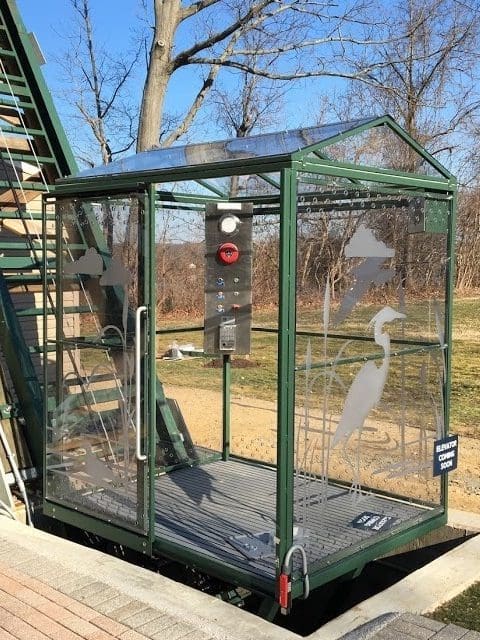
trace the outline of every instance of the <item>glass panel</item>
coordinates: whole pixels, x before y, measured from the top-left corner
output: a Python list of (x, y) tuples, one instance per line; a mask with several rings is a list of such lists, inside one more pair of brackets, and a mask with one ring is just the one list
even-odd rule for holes
[[(443, 367), (446, 243), (446, 219), (432, 219), (432, 199), (361, 185), (345, 188), (302, 173), (297, 209), (298, 221), (295, 466), (295, 490), (294, 525), (304, 538), (311, 562), (324, 562), (328, 557), (394, 527), (403, 527), (427, 517), (431, 508), (441, 503), (439, 479), (433, 477), (433, 441), (444, 435), (442, 387)], [(445, 202), (438, 204), (446, 216)]]
[[(156, 306), (157, 310), (157, 373), (168, 403), (176, 408), (176, 428), (185, 442), (191, 446), (185, 453), (183, 463), (196, 464), (218, 458), (222, 449), (222, 363), (205, 356), (203, 349), (204, 263), (204, 207), (186, 202), (179, 205), (165, 200), (156, 209), (156, 236), (155, 240), (157, 272)], [(159, 463), (167, 469), (183, 461), (167, 450), (160, 450)], [(179, 183), (183, 191), (188, 192), (188, 185)], [(199, 406), (206, 408), (199, 412)]]
[(442, 177), (441, 173), (426, 159), (407, 143), (395, 132), (386, 125), (369, 129), (348, 138), (327, 146), (323, 151), (331, 159), (336, 161), (398, 171)]
[(259, 205), (253, 223), (253, 267), (252, 271), (253, 309), (251, 352), (247, 356), (232, 357), (232, 406), (231, 429), (231, 453), (246, 459), (259, 461), (270, 464), (276, 464), (277, 429), (277, 362), (279, 244), (279, 214), (261, 214), (262, 209)]
[(89, 201), (61, 200), (57, 202), (59, 245), (58, 275), (61, 280), (56, 293), (57, 353), (55, 365), (55, 383), (49, 390), (50, 425), (47, 436), (47, 497), (129, 528), (146, 532), (146, 509), (145, 462), (136, 458), (135, 391), (136, 376), (134, 352), (137, 341), (144, 338), (135, 335), (134, 311), (142, 302), (142, 243), (139, 236), (140, 214), (143, 204), (136, 195), (124, 198)]
[(371, 117), (351, 121), (328, 124), (320, 126), (281, 132), (256, 135), (243, 138), (234, 138), (228, 140), (178, 146), (142, 152), (124, 159), (80, 172), (77, 177), (82, 178), (105, 175), (111, 175), (129, 172), (147, 171), (207, 164), (233, 160), (275, 156), (292, 153), (372, 121)]
[[(186, 449), (186, 457), (172, 465), (163, 451), (159, 455), (163, 473), (157, 478), (157, 537), (170, 539), (173, 534), (178, 542), (203, 555), (210, 555), (228, 564), (271, 578), (275, 575), (276, 472), (274, 468), (276, 445), (276, 372), (278, 293), (278, 203), (264, 207), (267, 212), (276, 207), (275, 215), (264, 215), (260, 205), (251, 206), (235, 202), (199, 201), (194, 192), (188, 202), (189, 182), (178, 183), (183, 202), (169, 201), (161, 184), (162, 200), (156, 211), (157, 300), (157, 372), (169, 405), (176, 407), (175, 426)], [(226, 239), (239, 249), (238, 261), (221, 261), (217, 248)], [(248, 182), (248, 176), (234, 176), (223, 183), (228, 192), (234, 193)], [(253, 275), (253, 305), (262, 304), (262, 312), (253, 311), (252, 332), (249, 325), (251, 301), (249, 270)], [(224, 316), (230, 332), (225, 332), (222, 345), (231, 344), (225, 351), (221, 346), (220, 333)]]

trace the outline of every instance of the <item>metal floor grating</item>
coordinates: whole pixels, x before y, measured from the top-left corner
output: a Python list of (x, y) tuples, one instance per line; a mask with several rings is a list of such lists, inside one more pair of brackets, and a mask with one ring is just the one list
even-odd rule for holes
[[(234, 543), (237, 537), (253, 538), (266, 533), (275, 534), (276, 472), (269, 468), (232, 460), (214, 462), (204, 466), (181, 469), (156, 479), (156, 515), (155, 532), (158, 540), (165, 539), (208, 557), (222, 561), (256, 574), (273, 578), (275, 574), (275, 561), (273, 556), (254, 559), (242, 553)], [(326, 506), (320, 500), (320, 482), (310, 482), (306, 508), (298, 480), (296, 484), (295, 516), (308, 516), (299, 523), (305, 536), (309, 565), (379, 535), (374, 529), (354, 528), (351, 523), (365, 512), (390, 517), (393, 525), (416, 521), (425, 514), (427, 508), (372, 494), (355, 500), (347, 489), (329, 484)]]
[[(212, 462), (201, 466), (179, 469), (158, 477), (155, 482), (155, 536), (160, 551), (162, 540), (174, 543), (183, 549), (269, 579), (275, 578), (275, 558), (273, 552), (273, 539), (275, 535), (276, 491), (276, 473), (274, 469), (233, 460)], [(301, 477), (295, 481), (294, 513), (300, 534), (299, 543), (306, 546), (309, 565), (327, 560), (334, 554), (367, 545), (391, 526), (413, 524), (428, 517), (429, 508), (372, 493), (355, 500), (347, 488), (328, 483), (326, 503), (321, 500), (321, 482), (310, 480), (306, 499), (304, 490)], [(128, 486), (128, 493), (121, 495), (108, 489), (89, 493), (77, 492), (64, 495), (63, 502), (104, 518), (108, 514), (118, 522), (133, 523), (135, 519), (135, 485)], [(375, 514), (380, 518), (385, 518), (387, 525), (380, 531), (360, 525), (356, 528), (352, 523), (360, 519), (367, 520)]]

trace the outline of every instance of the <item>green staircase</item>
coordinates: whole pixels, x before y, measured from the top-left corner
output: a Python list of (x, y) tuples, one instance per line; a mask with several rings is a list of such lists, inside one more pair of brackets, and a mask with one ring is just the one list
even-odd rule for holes
[[(43, 462), (42, 448), (43, 410), (43, 351), (43, 248), (47, 249), (47, 316), (53, 315), (55, 307), (55, 215), (51, 206), (42, 213), (42, 196), (53, 192), (56, 179), (77, 172), (76, 164), (40, 69), (41, 55), (34, 37), (26, 31), (14, 0), (0, 0), (0, 380), (5, 401), (0, 407), (0, 419), (26, 477), (40, 474)], [(180, 464), (193, 462), (196, 456), (186, 427), (164, 395), (162, 385), (157, 382), (157, 428), (160, 451), (169, 451), (169, 458)], [(94, 245), (106, 257), (103, 234), (93, 216), (89, 221), (89, 234), (68, 247), (76, 253)], [(92, 308), (63, 305), (62, 314), (91, 313)], [(8, 470), (8, 463), (0, 450), (0, 460)], [(166, 462), (159, 457), (158, 464), (163, 467)]]

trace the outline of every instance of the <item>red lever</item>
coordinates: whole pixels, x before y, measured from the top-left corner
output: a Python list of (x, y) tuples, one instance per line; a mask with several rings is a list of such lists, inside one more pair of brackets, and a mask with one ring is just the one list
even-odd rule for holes
[(240, 254), (238, 247), (233, 243), (227, 242), (219, 245), (217, 252), (217, 256), (220, 262), (224, 264), (232, 264), (238, 261)]
[(279, 583), (278, 600), (279, 604), (282, 609), (289, 609), (290, 584), (289, 575), (283, 573), (279, 574)]

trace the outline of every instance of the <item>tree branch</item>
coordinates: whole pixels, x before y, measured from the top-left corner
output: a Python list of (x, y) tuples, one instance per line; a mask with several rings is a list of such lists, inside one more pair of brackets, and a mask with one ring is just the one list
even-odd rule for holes
[[(163, 146), (169, 146), (185, 133), (193, 121), (195, 117), (212, 87), (217, 76), (221, 68), (221, 65), (212, 65), (208, 74), (182, 122), (163, 142)], [(238, 31), (232, 38), (221, 57), (221, 59), (225, 59), (229, 56), (240, 36)]]
[(141, 49), (139, 48), (134, 58), (130, 64), (120, 77), (116, 85), (109, 101), (105, 105), (102, 112), (102, 118), (105, 118), (107, 116), (110, 109), (113, 105), (118, 96), (119, 93), (129, 78), (133, 69), (137, 62), (140, 55)]
[(191, 5), (182, 9), (180, 21), (183, 21), (194, 15), (199, 13), (203, 10), (220, 2), (220, 0), (199, 0)]
[(234, 56), (264, 56), (280, 54), (321, 45), (337, 43), (357, 45), (369, 45), (376, 46), (388, 44), (403, 39), (404, 36), (379, 40), (361, 40), (356, 38), (339, 36), (330, 36), (325, 38), (321, 38), (309, 40), (304, 40), (286, 45), (279, 46), (268, 49), (240, 49), (233, 52)]
[(319, 68), (313, 70), (297, 71), (289, 73), (285, 72), (269, 71), (262, 67), (238, 60), (217, 58), (201, 58), (198, 57), (190, 59), (189, 64), (208, 65), (219, 65), (232, 68), (265, 78), (283, 81), (316, 77), (336, 77), (353, 80), (360, 80), (376, 87), (376, 80), (371, 75), (376, 68), (389, 66), (390, 62), (380, 63), (373, 63), (367, 67), (351, 73), (339, 70), (333, 70), (329, 71)]
[[(256, 17), (260, 15), (264, 8), (273, 3), (272, 0), (261, 0), (255, 4), (245, 13), (223, 30), (212, 35), (202, 41), (196, 43), (191, 47), (177, 54), (172, 61), (174, 70), (190, 62), (190, 58), (199, 52), (209, 48), (215, 44), (224, 40), (237, 31), (242, 30)], [(276, 12), (284, 11), (287, 7), (279, 7)], [(262, 20), (266, 19), (268, 15), (265, 15)]]

